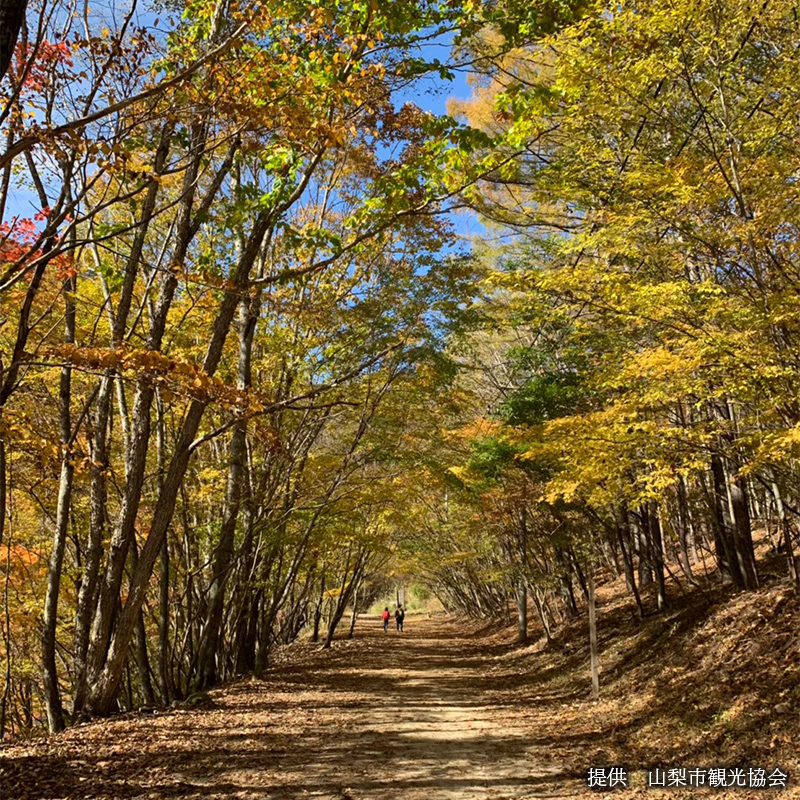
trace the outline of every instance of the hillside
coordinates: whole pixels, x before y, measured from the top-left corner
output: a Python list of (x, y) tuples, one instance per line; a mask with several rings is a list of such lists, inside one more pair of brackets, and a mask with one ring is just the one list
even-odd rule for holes
[[(684, 584), (682, 592), (671, 586), (669, 611), (637, 620), (633, 603), (625, 593), (623, 579), (598, 586), (598, 628), (601, 690), (599, 703), (589, 701), (588, 640), (585, 617), (559, 631), (554, 643), (544, 648), (542, 640), (522, 649), (511, 645), (515, 632), (505, 628), (489, 636), (496, 649), (492, 670), (502, 682), (495, 691), (497, 700), (513, 704), (551, 757), (579, 772), (591, 765), (624, 765), (632, 769), (660, 766), (780, 766), (790, 773), (793, 784), (800, 776), (797, 741), (800, 706), (797, 699), (800, 658), (797, 633), (799, 621), (797, 596), (778, 574), (784, 563), (777, 561), (771, 565), (761, 562), (765, 584), (755, 593), (735, 593), (725, 585), (692, 589)], [(654, 789), (641, 789), (651, 797)], [(730, 796), (742, 796), (741, 788)]]

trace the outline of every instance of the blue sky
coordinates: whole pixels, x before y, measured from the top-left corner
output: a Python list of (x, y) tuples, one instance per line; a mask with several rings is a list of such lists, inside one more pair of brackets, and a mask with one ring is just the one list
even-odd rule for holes
[[(442, 80), (437, 73), (420, 80), (412, 87), (395, 95), (395, 101), (398, 106), (406, 102), (413, 103), (422, 109), (438, 115), (447, 113), (447, 103), (450, 98), (465, 99), (471, 95), (471, 89), (467, 82), (467, 73), (463, 71), (455, 71), (452, 80)], [(4, 220), (10, 222), (14, 216), (30, 218), (41, 209), (37, 195), (24, 185), (15, 187), (13, 178)], [(452, 35), (446, 35), (437, 40), (427, 42), (418, 48), (420, 56), (431, 61), (436, 59), (445, 64), (451, 61), (451, 51)], [(457, 232), (466, 237), (480, 233), (481, 228), (472, 215), (458, 214), (453, 219)], [(138, 20), (141, 25), (151, 25), (157, 21), (153, 12), (148, 12), (145, 17)], [(169, 26), (168, 15), (162, 15), (159, 27)]]

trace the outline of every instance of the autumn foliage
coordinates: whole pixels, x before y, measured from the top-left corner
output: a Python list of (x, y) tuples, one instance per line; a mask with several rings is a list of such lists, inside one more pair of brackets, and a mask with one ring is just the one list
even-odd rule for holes
[[(720, 581), (740, 593), (760, 590), (765, 556), (780, 557), (786, 581), (797, 588), (800, 291), (797, 213), (798, 22), (793, 4), (545, 2), (193, 2), (138, 16), (136, 3), (112, 19), (56, 2), (47, 12), (31, 7), (2, 84), (0, 176), (0, 528), (4, 584), (2, 734), (128, 709), (169, 703), (235, 675), (266, 671), (274, 648), (305, 633), (330, 645), (335, 630), (386, 588), (385, 575), (424, 581), (453, 611), (504, 620), (515, 609), (520, 640), (527, 638), (529, 605), (551, 642), (594, 602), (595, 575), (623, 577), (638, 618), (666, 611), (676, 591)], [(460, 72), (467, 72), (471, 94), (437, 115), (410, 101), (431, 85), (441, 91)], [(479, 235), (457, 239), (463, 211)]]

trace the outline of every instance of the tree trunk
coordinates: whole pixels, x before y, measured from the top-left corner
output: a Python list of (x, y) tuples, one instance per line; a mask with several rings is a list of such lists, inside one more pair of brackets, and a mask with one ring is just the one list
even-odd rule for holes
[(710, 530), (706, 530), (708, 552), (712, 553), (710, 542), (713, 538), (713, 553), (721, 579), (735, 582), (730, 568), (729, 537), (729, 511), (724, 492), (724, 479), (718, 457), (712, 454), (710, 462), (710, 468), (713, 488), (709, 489), (705, 475), (700, 474), (700, 480), (711, 514), (710, 518), (711, 522)]
[[(89, 538), (86, 560), (77, 602), (75, 630), (75, 691), (72, 710), (81, 710), (85, 699), (88, 663), (87, 658), (92, 619), (95, 613), (99, 596), (98, 578), (102, 552), (102, 542), (107, 520), (107, 499), (106, 476), (108, 468), (108, 433), (111, 403), (115, 382), (115, 372), (109, 369), (103, 377), (96, 404), (95, 428), (92, 443)], [(123, 345), (137, 276), (140, 270), (140, 262), (147, 233), (153, 217), (162, 175), (167, 161), (174, 124), (170, 121), (163, 126), (154, 161), (154, 176), (149, 181), (142, 207), (139, 224), (127, 259), (117, 310), (113, 312), (109, 292), (106, 296), (112, 328), (112, 348), (117, 349)], [(125, 440), (126, 471), (130, 443)], [(125, 391), (118, 385), (118, 390), (123, 400)]]
[(650, 549), (656, 581), (657, 599), (657, 607), (659, 611), (665, 609), (667, 604), (666, 598), (665, 579), (664, 553), (662, 529), (660, 521), (658, 503), (652, 502), (648, 510), (650, 541)]
[[(88, 670), (92, 681), (96, 683), (103, 667), (112, 637), (112, 628), (119, 598), (125, 561), (134, 531), (141, 498), (150, 440), (151, 408), (155, 387), (150, 375), (145, 372), (137, 381), (130, 435), (130, 448), (126, 455), (127, 476), (125, 490), (119, 515), (109, 547), (105, 579), (102, 585), (92, 627), (88, 657)], [(204, 132), (201, 125), (194, 125), (191, 138), (193, 153), (183, 179), (181, 201), (178, 206), (176, 225), (176, 242), (171, 255), (171, 264), (183, 265), (192, 236), (192, 209), (203, 146)], [(173, 269), (164, 273), (158, 299), (153, 312), (150, 329), (146, 344), (147, 350), (160, 350), (167, 322), (167, 318), (178, 283), (177, 275)], [(120, 663), (115, 685), (121, 680), (123, 663)], [(129, 637), (132, 633), (134, 623), (131, 619)]]
[(711, 465), (714, 487), (714, 518), (716, 523), (714, 529), (715, 547), (718, 567), (722, 576), (730, 579), (737, 588), (744, 588), (744, 580), (734, 550), (731, 513), (728, 501), (727, 482), (721, 457), (716, 453), (712, 453), (711, 460)]
[(348, 638), (352, 639), (354, 635), (354, 631), (358, 615), (358, 606), (361, 583), (360, 581), (358, 586), (357, 586), (353, 595), (351, 620), (348, 634)]
[[(734, 549), (745, 588), (753, 591), (758, 588), (759, 582), (752, 535), (752, 526), (746, 477), (737, 476), (741, 467), (735, 445), (735, 434), (730, 432), (724, 439), (728, 445), (728, 474), (726, 483), (733, 522), (733, 535)], [(728, 400), (724, 408), (720, 409), (722, 414), (735, 425), (737, 416), (735, 406)]]
[(590, 567), (587, 578), (588, 588), (590, 650), (590, 666), (592, 687), (591, 694), (593, 700), (598, 700), (599, 696), (599, 676), (597, 635), (596, 618), (595, 585), (592, 569)]
[(515, 597), (517, 609), (517, 643), (524, 644), (527, 640), (528, 636), (527, 627), (527, 586), (524, 575), (521, 574), (517, 576), (515, 590)]
[[(59, 397), (60, 432), (62, 457), (55, 526), (45, 599), (42, 641), (43, 676), (45, 700), (49, 728), (52, 733), (64, 729), (64, 720), (56, 664), (56, 646), (58, 615), (58, 604), (65, 548), (69, 522), (74, 467), (72, 455), (71, 386), (72, 368), (65, 364), (61, 370)], [(64, 342), (69, 345), (74, 344), (76, 319), (74, 299), (77, 279), (71, 275), (63, 281), (63, 294), (65, 301), (65, 319)]]
[(535, 587), (531, 585), (531, 594), (541, 623), (545, 634), (547, 643), (550, 644), (553, 640), (550, 623), (547, 617), (547, 613), (546, 608)]
[(102, 380), (97, 399), (92, 443), (89, 528), (89, 535), (83, 572), (79, 589), (75, 615), (74, 660), (75, 677), (74, 682), (73, 713), (81, 708), (85, 699), (87, 672), (87, 654), (91, 622), (97, 599), (97, 584), (102, 554), (102, 543), (107, 511), (106, 471), (108, 467), (108, 453), (107, 442), (113, 377), (106, 375)]
[(779, 524), (787, 561), (787, 568), (790, 579), (793, 585), (797, 589), (798, 581), (798, 572), (791, 535), (791, 528), (789, 520), (787, 516), (782, 496), (773, 474), (770, 481), (770, 487), (774, 498)]
[[(252, 668), (252, 662), (247, 662), (248, 654), (251, 650), (249, 646), (248, 635), (251, 613), (254, 606), (254, 588), (252, 584), (253, 571), (255, 562), (253, 535), (253, 518), (252, 503), (245, 502), (244, 511), (244, 538), (241, 557), (239, 561), (239, 577), (235, 584), (234, 604), (238, 612), (235, 622), (232, 638), (233, 642), (232, 648), (235, 674), (240, 675)], [(248, 479), (245, 489), (245, 497), (250, 497), (250, 480)]]
[(351, 556), (350, 548), (348, 548), (348, 554), (346, 563), (343, 572), (339, 595), (336, 605), (333, 608), (328, 624), (328, 628), (325, 640), (323, 644), (324, 649), (330, 648), (335, 630), (341, 620), (354, 588), (354, 581), (358, 579), (358, 575), (362, 554), (359, 554), (354, 565), (352, 577), (348, 583), (348, 577), (350, 572)]
[(314, 643), (318, 642), (321, 624), (323, 607), (326, 587), (325, 586), (325, 579), (324, 564), (321, 575), (320, 594), (314, 612), (314, 620), (312, 636), (312, 640)]
[[(170, 564), (169, 541), (165, 536), (160, 558), (159, 583), (158, 638), (158, 680), (161, 699), (164, 706), (170, 705), (169, 636), (170, 608), (169, 609)], [(156, 426), (157, 480), (159, 491), (163, 485), (163, 481), (166, 453), (166, 435), (164, 406), (160, 391), (156, 391)]]
[(5, 529), (7, 505), (6, 484), (6, 455), (5, 442), (0, 435), (0, 481), (3, 485), (0, 489), (0, 508), (2, 515), (0, 522), (0, 544), (5, 538), (5, 565), (3, 585), (3, 642), (5, 654), (5, 663), (3, 693), (0, 697), (0, 742), (5, 740), (8, 701), (12, 691), (11, 625), (10, 618), (9, 598), (11, 563), (11, 518), (9, 513), (9, 529), (7, 533)]
[[(329, 627), (324, 648), (330, 647), (335, 630), (341, 619), (348, 604), (353, 598), (354, 612), (356, 603), (355, 594), (363, 579), (371, 554), (368, 549), (364, 548), (359, 552), (353, 565), (352, 578), (346, 583), (347, 567), (346, 568), (342, 586), (343, 590), (341, 593)], [(351, 632), (355, 625), (354, 618), (351, 624)]]
[(649, 526), (649, 517), (645, 507), (640, 507), (638, 515), (635, 515), (637, 524), (636, 527), (636, 550), (638, 557), (638, 568), (639, 586), (643, 589), (653, 584), (652, 555), (650, 549)]
[(571, 579), (570, 568), (565, 552), (561, 547), (555, 545), (555, 559), (559, 567), (559, 573), (558, 577), (561, 595), (567, 618), (575, 618), (578, 614), (578, 610)]
[(641, 620), (644, 616), (644, 609), (640, 593), (636, 584), (633, 562), (633, 557), (630, 548), (630, 524), (628, 516), (628, 512), (626, 508), (622, 508), (621, 513), (621, 525), (617, 527), (617, 533), (620, 549), (622, 553), (627, 585), (634, 597), (636, 603), (638, 616)]
[(0, 0), (0, 81), (6, 75), (12, 59), (18, 36), (24, 20), (28, 0)]
[(570, 559), (573, 567), (580, 587), (585, 598), (588, 600), (588, 584), (581, 567), (573, 551), (570, 548), (569, 553)]
[[(734, 524), (734, 548), (740, 571), (743, 577), (744, 588), (751, 590), (757, 589), (759, 584), (751, 527), (751, 521), (746, 482), (742, 479), (728, 481), (729, 497)], [(733, 470), (738, 472), (738, 466), (733, 463)]]
[(527, 563), (527, 508), (523, 505), (519, 511), (518, 554), (519, 561), (516, 580), (515, 595), (517, 610), (517, 642), (523, 644), (527, 641), (528, 635), (527, 604), (527, 583), (525, 574)]
[[(130, 594), (120, 616), (117, 630), (110, 645), (105, 665), (94, 673), (96, 677), (90, 699), (92, 710), (98, 714), (108, 713), (122, 677), (126, 650), (132, 636), (136, 614), (143, 601), (153, 568), (160, 552), (173, 514), (178, 493), (192, 454), (192, 446), (209, 400), (205, 398), (193, 400), (185, 416), (174, 454), (154, 511), (150, 530), (141, 552), (138, 566), (132, 578)], [(271, 213), (265, 209), (257, 217), (246, 246), (237, 265), (235, 276), (230, 280), (231, 288), (226, 292), (215, 321), (212, 336), (204, 359), (203, 370), (208, 376), (213, 376), (219, 363), (223, 349), (240, 297), (246, 290), (251, 270), (256, 260), (271, 220)], [(152, 389), (147, 392), (143, 386), (142, 394), (152, 393)], [(141, 433), (134, 431), (134, 437)], [(149, 413), (147, 426), (149, 430)]]
[(680, 562), (687, 580), (693, 584), (697, 583), (692, 570), (690, 555), (690, 543), (695, 538), (688, 506), (688, 499), (685, 479), (681, 475), (677, 489), (677, 494), (679, 517), (679, 532)]
[[(151, 673), (147, 648), (147, 643), (143, 612), (140, 608), (136, 624), (135, 637), (136, 660), (145, 704), (151, 707), (155, 705), (155, 698), (151, 678)], [(134, 571), (138, 562), (138, 555), (135, 537), (131, 543), (130, 555), (132, 564)]]
[[(225, 588), (230, 570), (234, 547), (234, 538), (241, 502), (245, 465), (247, 422), (241, 418), (234, 427), (229, 452), (229, 468), (225, 512), (222, 523), (219, 542), (215, 552), (213, 576), (208, 595), (208, 609), (204, 634), (199, 647), (199, 665), (197, 679), (197, 688), (202, 689), (212, 687), (217, 680), (216, 660), (225, 596)], [(251, 385), (252, 379), (251, 361), (253, 340), (260, 306), (260, 294), (240, 302), (239, 348), (237, 388), (244, 393)]]
[(159, 689), (162, 703), (166, 706), (170, 703), (169, 660), (169, 589), (170, 563), (168, 543), (166, 539), (162, 548), (159, 579), (159, 601), (158, 675)]

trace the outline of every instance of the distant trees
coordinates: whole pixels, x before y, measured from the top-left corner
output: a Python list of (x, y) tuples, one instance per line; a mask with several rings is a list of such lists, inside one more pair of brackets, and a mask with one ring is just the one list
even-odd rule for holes
[(799, 330), (795, 193), (798, 152), (789, 121), (799, 112), (794, 84), (800, 33), (793, 4), (691, 3), (572, 6), (579, 19), (561, 17), (554, 27), (523, 11), (465, 45), (481, 73), (471, 100), (454, 104), (452, 110), (493, 135), (492, 151), (509, 158), (463, 195), (503, 243), (481, 248), (488, 275), (483, 328), (453, 349), (464, 365), (462, 411), (448, 418), (449, 446), (440, 451), (435, 496), (450, 498), (446, 516), (429, 499), (424, 517), (436, 542), (428, 548), (431, 577), (448, 604), (474, 614), (503, 616), (523, 574), (545, 631), (574, 614), (581, 595), (588, 595), (587, 572), (600, 566), (625, 579), (640, 615), (665, 608), (670, 584), (697, 582), (712, 573), (740, 589), (754, 590), (760, 582), (752, 531), (763, 532), (770, 547), (785, 556), (787, 577), (797, 586), (799, 502), (797, 480)]

